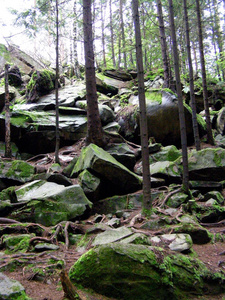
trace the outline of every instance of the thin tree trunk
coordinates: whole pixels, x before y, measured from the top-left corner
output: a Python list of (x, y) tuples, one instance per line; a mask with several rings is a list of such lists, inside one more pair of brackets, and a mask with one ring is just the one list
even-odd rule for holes
[(199, 0), (196, 0), (196, 8), (198, 27), (199, 49), (199, 51), (201, 66), (202, 79), (203, 91), (204, 105), (206, 122), (207, 130), (207, 140), (209, 144), (214, 145), (214, 142), (212, 132), (210, 116), (209, 109), (208, 97), (207, 86), (206, 75), (205, 64), (204, 51), (203, 46), (202, 27), (201, 17), (200, 10)]
[[(218, 60), (217, 50), (216, 43), (215, 32), (213, 24), (211, 27), (212, 33), (212, 40), (214, 51), (214, 55), (215, 53), (216, 60)], [(208, 3), (210, 14), (210, 18), (214, 20), (215, 23), (215, 16), (213, 14), (213, 9), (211, 5), (211, 1), (208, 1)], [(221, 77), (219, 65), (220, 64), (216, 63), (215, 72), (217, 72), (218, 77), (220, 81), (222, 80)]]
[(60, 163), (59, 158), (59, 149), (60, 143), (59, 124), (59, 110), (58, 91), (58, 87), (59, 69), (59, 17), (58, 4), (58, 0), (56, 0), (56, 69), (55, 88), (55, 93), (56, 103), (55, 107), (56, 115), (56, 137), (55, 156), (55, 161), (56, 163)]
[(5, 156), (6, 158), (10, 158), (12, 157), (11, 146), (11, 142), (10, 125), (10, 110), (9, 93), (8, 74), (9, 66), (7, 63), (5, 66)]
[(78, 59), (77, 42), (77, 24), (78, 20), (77, 13), (77, 0), (74, 0), (73, 12), (74, 12), (73, 30), (73, 40), (74, 62), (74, 72), (76, 77), (79, 78), (81, 77), (79, 66)]
[(189, 181), (188, 162), (187, 147), (186, 126), (185, 119), (183, 102), (182, 95), (181, 83), (180, 78), (179, 61), (179, 57), (177, 47), (176, 31), (175, 30), (174, 18), (173, 1), (169, 0), (169, 13), (171, 32), (173, 48), (174, 63), (174, 67), (176, 80), (176, 86), (178, 99), (179, 117), (180, 121), (181, 143), (182, 149), (183, 171), (183, 187), (184, 191), (188, 193), (189, 189)]
[(127, 69), (127, 61), (126, 52), (125, 47), (126, 49), (125, 34), (124, 28), (123, 13), (123, 5), (122, 0), (119, 0), (120, 10), (120, 25), (122, 41), (123, 53), (123, 64), (125, 69)]
[(103, 132), (99, 112), (98, 106), (96, 84), (95, 70), (94, 57), (93, 44), (92, 25), (91, 0), (83, 0), (83, 22), (84, 40), (85, 62), (86, 87), (87, 97), (87, 134), (86, 143), (88, 144), (93, 143), (101, 147), (104, 147)]
[(164, 23), (162, 8), (161, 0), (158, 0), (156, 1), (157, 5), (158, 21), (159, 25), (160, 41), (162, 57), (163, 62), (164, 76), (164, 85), (162, 85), (166, 88), (170, 88), (170, 79), (169, 63), (169, 59), (167, 53), (167, 47), (165, 30)]
[(198, 75), (198, 63), (196, 49), (195, 43), (192, 41), (192, 46), (194, 57), (195, 68), (196, 78)]
[(185, 21), (186, 33), (187, 57), (188, 56), (189, 75), (190, 91), (191, 104), (192, 112), (192, 117), (193, 129), (195, 144), (196, 150), (200, 150), (200, 142), (198, 126), (197, 117), (196, 106), (194, 90), (193, 70), (191, 54), (190, 42), (189, 29), (188, 13), (187, 8), (187, 4), (186, 0), (183, 0), (184, 12)]
[(144, 80), (143, 61), (142, 46), (141, 38), (140, 25), (138, 7), (138, 0), (132, 0), (133, 8), (133, 15), (135, 31), (136, 51), (137, 70), (138, 74), (138, 92), (139, 96), (140, 118), (140, 128), (141, 136), (142, 156), (143, 178), (143, 213), (148, 214), (151, 209), (152, 205), (151, 198), (151, 183), (149, 163), (148, 135), (147, 121), (146, 110), (145, 91)]
[[(217, 42), (219, 53), (219, 58), (223, 65), (224, 62), (224, 52), (223, 54), (224, 46), (223, 37), (221, 29), (219, 14), (218, 7), (218, 2), (215, 0), (213, 0), (214, 11), (214, 15), (215, 29), (214, 31), (217, 38)], [(225, 81), (225, 70), (222, 66), (221, 70), (222, 72), (223, 81)]]
[(103, 12), (104, 7), (103, 2), (104, 0), (99, 1), (102, 3), (100, 3), (101, 5), (101, 32), (102, 38), (101, 36), (102, 42), (102, 47), (103, 63), (103, 64), (106, 69), (106, 60), (105, 45), (105, 36), (104, 29), (105, 31), (104, 26), (105, 28), (104, 19), (104, 10)]
[(114, 47), (114, 32), (113, 27), (112, 12), (112, 0), (109, 0), (110, 17), (110, 35), (111, 47), (112, 55), (113, 67), (116, 68), (115, 52)]

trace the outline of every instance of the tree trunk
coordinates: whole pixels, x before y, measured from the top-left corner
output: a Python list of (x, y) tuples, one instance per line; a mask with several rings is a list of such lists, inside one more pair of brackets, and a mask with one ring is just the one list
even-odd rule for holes
[(77, 9), (77, 0), (74, 0), (73, 12), (74, 12), (73, 30), (73, 43), (74, 61), (74, 72), (76, 77), (79, 78), (81, 77), (79, 66), (78, 59), (77, 42), (77, 26), (78, 22)]
[(175, 30), (174, 18), (173, 1), (169, 0), (169, 13), (170, 21), (171, 33), (173, 48), (174, 66), (176, 81), (176, 86), (178, 99), (179, 117), (180, 121), (181, 143), (182, 149), (183, 171), (183, 187), (184, 191), (188, 193), (189, 189), (189, 181), (188, 162), (187, 147), (186, 126), (185, 119), (183, 102), (182, 95), (181, 83), (180, 78), (179, 61), (179, 57), (177, 47), (176, 31)]
[(138, 92), (139, 96), (140, 118), (140, 128), (141, 136), (142, 156), (143, 178), (143, 213), (146, 214), (150, 211), (152, 206), (151, 197), (151, 182), (150, 175), (149, 160), (148, 137), (147, 121), (146, 110), (145, 91), (144, 80), (143, 61), (142, 46), (141, 38), (140, 25), (138, 7), (138, 0), (132, 0), (133, 10), (133, 15), (135, 31), (136, 55), (137, 66), (138, 78)]
[(122, 51), (123, 55), (123, 64), (125, 69), (127, 69), (127, 64), (126, 49), (125, 51), (126, 46), (125, 37), (124, 25), (123, 16), (123, 5), (122, 0), (119, 0), (120, 10), (120, 25), (122, 41), (123, 53)]
[(197, 17), (198, 29), (199, 47), (199, 51), (201, 67), (202, 79), (203, 91), (204, 105), (206, 122), (207, 130), (207, 140), (209, 144), (214, 145), (214, 142), (212, 132), (210, 116), (209, 109), (208, 97), (207, 86), (206, 76), (205, 63), (204, 53), (203, 44), (202, 29), (200, 9), (199, 0), (196, 0), (196, 9)]
[(198, 126), (197, 117), (196, 106), (194, 89), (193, 70), (191, 54), (190, 40), (189, 31), (189, 25), (188, 16), (187, 5), (186, 0), (183, 0), (184, 14), (185, 19), (186, 35), (187, 57), (188, 56), (189, 76), (190, 95), (191, 101), (192, 115), (193, 131), (194, 135), (195, 145), (197, 151), (200, 150), (200, 142)]
[(164, 88), (170, 88), (171, 72), (170, 73), (169, 63), (169, 59), (167, 53), (167, 45), (165, 31), (163, 15), (162, 8), (161, 0), (157, 0), (157, 10), (159, 27), (160, 39), (161, 50), (163, 62), (164, 76)]
[(58, 6), (58, 0), (56, 0), (56, 70), (55, 89), (55, 93), (56, 103), (55, 107), (56, 115), (56, 137), (55, 156), (55, 161), (56, 163), (60, 163), (59, 158), (59, 149), (60, 143), (59, 124), (59, 109), (58, 92), (58, 88), (59, 70), (59, 29), (59, 20), (58, 15), (59, 17)]
[[(223, 36), (220, 23), (219, 12), (218, 5), (218, 1), (214, 0), (213, 0), (214, 12), (214, 16), (215, 28), (214, 32), (215, 32), (219, 53), (219, 57), (222, 64), (220, 65), (224, 65), (224, 47)], [(225, 70), (222, 66), (221, 70), (222, 72), (223, 81), (225, 81)]]
[(10, 125), (10, 109), (9, 94), (8, 75), (9, 66), (7, 63), (5, 66), (5, 156), (6, 158), (10, 158), (12, 157), (11, 146), (11, 142)]
[(99, 113), (97, 97), (96, 82), (95, 72), (94, 55), (93, 47), (92, 24), (91, 0), (83, 0), (83, 22), (84, 40), (85, 62), (86, 87), (87, 96), (87, 136), (86, 140), (87, 144), (93, 143), (101, 147), (105, 146), (104, 145), (103, 136), (103, 132)]
[(100, 2), (101, 8), (101, 33), (102, 47), (103, 63), (103, 64), (106, 69), (106, 60), (105, 45), (105, 36), (104, 29), (105, 31), (104, 26), (105, 28), (104, 19), (104, 6), (103, 1), (105, 0), (101, 0)]
[(116, 68), (115, 52), (114, 47), (114, 34), (113, 25), (112, 10), (112, 0), (109, 0), (110, 17), (110, 35), (111, 47), (112, 55), (113, 67)]

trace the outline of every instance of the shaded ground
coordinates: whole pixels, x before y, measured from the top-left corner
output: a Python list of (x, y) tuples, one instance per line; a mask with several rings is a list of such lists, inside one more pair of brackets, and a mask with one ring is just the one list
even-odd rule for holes
[[(45, 277), (43, 282), (38, 282), (35, 276), (35, 271), (29, 268), (29, 263), (35, 266), (42, 266), (43, 270), (49, 263), (48, 262), (50, 258), (64, 261), (65, 265), (65, 269), (67, 272), (74, 263), (83, 253), (81, 252), (77, 252), (76, 246), (70, 246), (68, 250), (65, 250), (65, 245), (60, 245), (60, 250), (48, 252), (47, 251), (42, 254), (38, 254), (32, 259), (23, 265), (18, 267), (10, 272), (11, 271), (4, 271), (3, 273), (9, 277), (18, 280), (25, 288), (28, 295), (34, 300), (64, 300), (64, 293), (60, 281), (60, 269), (54, 271), (53, 275), (48, 275)], [(223, 242), (212, 242), (204, 245), (193, 245), (193, 255), (203, 261), (212, 272), (215, 272), (225, 268), (225, 248)], [(210, 232), (215, 234), (216, 233), (225, 230), (225, 225), (220, 227), (206, 227)], [(211, 297), (213, 296), (196, 297), (196, 299), (214, 299), (220, 300), (225, 299), (225, 294)], [(84, 229), (90, 227), (91, 220), (82, 221)], [(131, 217), (140, 211), (134, 211)], [(154, 231), (148, 231), (153, 235), (154, 235)], [(21, 260), (19, 256), (17, 260)], [(135, 227), (138, 228), (139, 224)]]

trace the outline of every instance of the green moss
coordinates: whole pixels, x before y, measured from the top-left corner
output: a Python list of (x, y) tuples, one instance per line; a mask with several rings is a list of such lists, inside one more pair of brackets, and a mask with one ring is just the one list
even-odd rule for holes
[(14, 160), (13, 162), (12, 160), (11, 166), (10, 168), (6, 174), (6, 176), (10, 177), (13, 176), (19, 176), (21, 178), (25, 178), (29, 177), (34, 174), (34, 167), (31, 165), (23, 161), (18, 160)]
[[(206, 123), (204, 119), (201, 115), (197, 114), (196, 116), (197, 118), (197, 122), (205, 131), (206, 129)], [(192, 110), (191, 108), (187, 103), (183, 102), (184, 107), (192, 114)]]
[(158, 102), (160, 105), (162, 102), (162, 95), (161, 91), (156, 92), (152, 91), (148, 91), (146, 92), (145, 93), (146, 101), (151, 101)]
[(15, 187), (13, 186), (11, 187), (10, 187), (1, 191), (0, 194), (0, 199), (4, 201), (4, 200), (8, 200), (12, 197), (10, 197), (13, 192), (15, 191)]

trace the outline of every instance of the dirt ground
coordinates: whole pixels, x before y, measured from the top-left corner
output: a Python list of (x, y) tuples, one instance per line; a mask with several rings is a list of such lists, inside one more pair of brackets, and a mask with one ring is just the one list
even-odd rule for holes
[[(29, 261), (21, 267), (20, 266), (11, 272), (9, 271), (2, 272), (9, 277), (18, 280), (25, 288), (27, 295), (31, 297), (34, 300), (64, 300), (64, 293), (60, 281), (60, 270), (56, 271), (53, 276), (47, 276), (43, 282), (36, 281), (35, 274), (26, 266), (29, 266)], [(195, 256), (204, 262), (208, 268), (215, 272), (225, 268), (225, 243), (221, 242), (212, 242), (202, 245), (193, 244), (193, 251), (195, 252)], [(65, 250), (65, 246), (61, 245), (59, 250), (56, 251), (46, 252), (42, 255), (38, 255), (33, 259), (30, 262), (35, 265), (39, 266), (41, 265), (44, 270), (46, 262), (51, 258), (55, 258), (59, 260), (63, 260), (65, 265), (65, 270), (68, 272), (70, 268), (74, 263), (83, 253), (81, 252), (77, 252), (76, 246), (69, 246), (69, 250)], [(220, 300), (225, 299), (225, 294), (221, 295), (198, 297), (191, 299)], [(220, 227), (216, 227), (206, 228), (212, 233), (222, 232), (224, 230), (225, 230), (224, 226)], [(87, 219), (87, 224), (89, 223)]]

